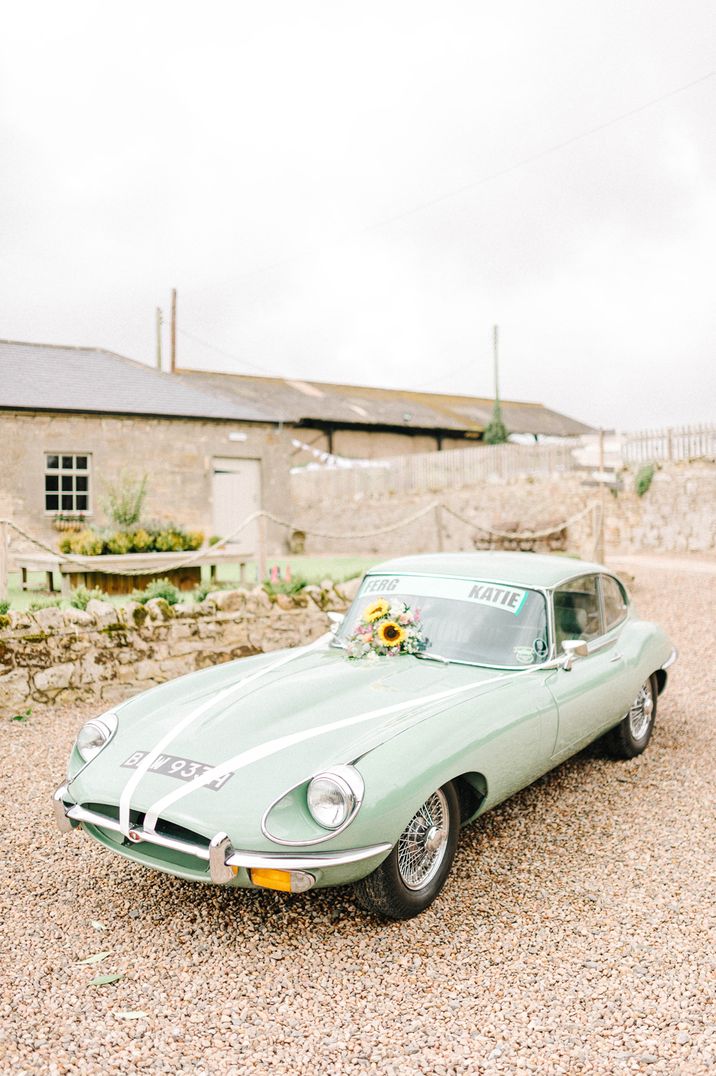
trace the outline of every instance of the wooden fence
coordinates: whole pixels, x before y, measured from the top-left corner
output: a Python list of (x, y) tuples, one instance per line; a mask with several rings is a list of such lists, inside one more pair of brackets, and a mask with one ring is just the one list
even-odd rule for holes
[(292, 491), (295, 505), (309, 505), (333, 499), (343, 501), (359, 496), (384, 496), (390, 494), (416, 494), (463, 488), (495, 478), (509, 478), (521, 475), (553, 474), (573, 470), (578, 466), (572, 454), (573, 443), (565, 442), (559, 444), (507, 445), (486, 446), (416, 454), (371, 461), (369, 466), (296, 470), (292, 474)]
[(622, 450), (623, 459), (626, 464), (697, 459), (716, 459), (716, 424), (706, 423), (701, 424), (640, 431), (624, 435)]

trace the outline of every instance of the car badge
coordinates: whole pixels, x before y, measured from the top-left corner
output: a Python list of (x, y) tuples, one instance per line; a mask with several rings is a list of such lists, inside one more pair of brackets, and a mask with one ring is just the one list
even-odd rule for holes
[(137, 843), (141, 842), (142, 838), (140, 834), (137, 830), (131, 829), (127, 834), (130, 841)]

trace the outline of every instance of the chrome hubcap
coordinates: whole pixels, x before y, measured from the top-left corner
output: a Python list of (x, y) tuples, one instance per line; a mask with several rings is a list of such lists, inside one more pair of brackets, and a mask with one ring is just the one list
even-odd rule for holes
[(447, 850), (449, 823), (449, 815), (446, 797), (442, 791), (438, 790), (430, 796), (411, 820), (399, 838), (397, 847), (398, 867), (401, 878), (408, 889), (420, 890), (430, 883), (438, 872)]
[(644, 738), (648, 731), (652, 720), (654, 705), (651, 682), (647, 681), (642, 686), (629, 711), (629, 728), (634, 739), (638, 741)]

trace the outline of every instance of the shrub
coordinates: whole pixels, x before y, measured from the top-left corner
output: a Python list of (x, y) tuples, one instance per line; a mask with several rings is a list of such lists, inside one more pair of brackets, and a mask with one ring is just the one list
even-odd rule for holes
[(97, 533), (88, 528), (81, 531), (67, 535), (60, 541), (59, 548), (62, 553), (84, 556), (100, 555), (104, 550), (104, 539)]
[(133, 535), (124, 531), (117, 531), (107, 537), (106, 544), (107, 553), (120, 555), (130, 553), (133, 549)]
[(293, 595), (298, 593), (308, 585), (308, 580), (302, 577), (296, 576), (289, 581), (283, 580), (279, 580), (273, 583), (269, 578), (262, 583), (263, 588), (270, 597), (280, 593), (289, 595)]
[(32, 599), (27, 609), (31, 612), (39, 611), (46, 608), (59, 607), (61, 603), (61, 598), (45, 597)]
[(153, 550), (154, 537), (152, 533), (143, 527), (140, 527), (131, 532), (132, 546), (132, 551), (139, 553), (147, 552)]
[(176, 605), (181, 599), (181, 593), (177, 587), (171, 583), (167, 578), (152, 580), (144, 590), (135, 590), (131, 595), (131, 599), (143, 604), (154, 598), (162, 598), (170, 605)]
[(208, 542), (209, 546), (213, 546), (221, 541), (221, 537), (217, 535), (213, 535), (209, 537)]
[(640, 468), (635, 477), (635, 489), (638, 496), (641, 497), (649, 490), (656, 469), (654, 464), (650, 463)]
[(103, 505), (104, 510), (116, 527), (123, 529), (131, 528), (139, 522), (147, 492), (147, 477), (146, 473), (139, 477), (124, 469), (116, 481), (108, 486)]
[(9, 612), (11, 601), (2, 599), (4, 600), (0, 600), (0, 615), (5, 615)]
[(90, 589), (83, 585), (80, 585), (71, 592), (70, 605), (75, 608), (85, 611), (90, 600), (106, 600), (106, 594), (100, 588), (94, 588)]

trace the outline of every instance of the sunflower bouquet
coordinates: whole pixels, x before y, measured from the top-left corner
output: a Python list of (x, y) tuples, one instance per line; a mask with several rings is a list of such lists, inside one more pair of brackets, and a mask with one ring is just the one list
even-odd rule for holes
[(389, 603), (385, 598), (378, 598), (365, 608), (358, 623), (346, 641), (347, 656), (352, 659), (371, 658), (404, 654), (416, 654), (425, 649), (427, 642), (423, 634), (419, 609), (413, 609), (404, 602)]

